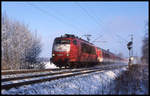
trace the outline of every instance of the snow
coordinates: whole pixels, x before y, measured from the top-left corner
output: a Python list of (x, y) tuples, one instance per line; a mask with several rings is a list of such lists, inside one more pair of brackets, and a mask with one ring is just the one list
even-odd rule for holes
[(60, 68), (56, 66), (52, 63), (50, 62), (49, 62), (44, 62), (45, 66), (45, 69), (54, 68)]
[(112, 85), (113, 80), (118, 76), (124, 71), (127, 69), (125, 68), (120, 68), (122, 69), (108, 70), (98, 72), (90, 73), (82, 75), (69, 77), (61, 79), (50, 81), (34, 84), (29, 85), (25, 85), (18, 88), (12, 88), (8, 90), (1, 90), (1, 93), (4, 94), (17, 94), (21, 95), (25, 94), (27, 95), (32, 94), (36, 95), (41, 94), (75, 94), (109, 94), (111, 90), (110, 89), (110, 88)]

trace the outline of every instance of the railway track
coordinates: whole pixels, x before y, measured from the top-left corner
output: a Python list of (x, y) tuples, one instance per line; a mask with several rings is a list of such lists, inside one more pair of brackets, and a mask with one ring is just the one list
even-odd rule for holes
[[(7, 90), (14, 87), (16, 88), (21, 86), (24, 85), (32, 84), (37, 83), (48, 81), (54, 80), (67, 77), (74, 76), (78, 75), (91, 73), (94, 72), (99, 72), (105, 70), (109, 70), (119, 68), (127, 66), (125, 65), (119, 65), (121, 66), (116, 66), (96, 67), (88, 68), (73, 70), (69, 69), (71, 70), (64, 70), (63, 72), (63, 70), (59, 72), (55, 70), (57, 72), (50, 73), (46, 73), (40, 70), (38, 71), (33, 71), (36, 72), (43, 72), (40, 74), (28, 75), (24, 76), (18, 75), (20, 76), (15, 77), (3, 78), (1, 80), (2, 84), (1, 82), (1, 88)], [(26, 74), (30, 74), (28, 71)], [(12, 74), (8, 74), (10, 75), (14, 75), (14, 73)]]
[[(40, 70), (36, 69), (24, 70), (10, 70), (12, 71), (5, 70), (0, 73), (3, 75), (16, 74), (28, 73), (35, 72), (44, 72), (53, 71), (57, 71), (61, 69), (58, 68), (54, 68), (56, 69), (46, 69)], [(63, 67), (62, 69), (64, 69)]]

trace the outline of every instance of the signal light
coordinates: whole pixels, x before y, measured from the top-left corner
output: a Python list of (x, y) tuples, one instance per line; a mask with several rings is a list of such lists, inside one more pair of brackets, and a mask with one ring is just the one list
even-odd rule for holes
[(52, 56), (55, 56), (55, 54), (52, 54)]

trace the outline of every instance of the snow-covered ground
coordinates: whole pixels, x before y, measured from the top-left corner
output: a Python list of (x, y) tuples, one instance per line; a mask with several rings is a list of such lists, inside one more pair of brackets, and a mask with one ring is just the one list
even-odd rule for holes
[(148, 64), (146, 65), (138, 64), (134, 64), (136, 65), (132, 65), (131, 68), (130, 66), (128, 70), (123, 72), (117, 79), (113, 81), (114, 83), (112, 87), (112, 90), (115, 90), (110, 93), (112, 94), (127, 94), (142, 95), (148, 95), (149, 93), (149, 73)]
[(48, 62), (44, 62), (45, 66), (45, 69), (54, 68), (60, 68), (56, 66), (52, 63)]
[(43, 82), (41, 83), (28, 85), (22, 86), (18, 88), (12, 88), (8, 90), (1, 90), (1, 93), (4, 94), (29, 94), (49, 94), (108, 94), (112, 93), (111, 87), (113, 84), (113, 80), (115, 80), (115, 78), (119, 76), (122, 72), (126, 70), (126, 68), (123, 68), (119, 69), (103, 71), (95, 73), (88, 73), (90, 74), (76, 76), (65, 78), (52, 81)]

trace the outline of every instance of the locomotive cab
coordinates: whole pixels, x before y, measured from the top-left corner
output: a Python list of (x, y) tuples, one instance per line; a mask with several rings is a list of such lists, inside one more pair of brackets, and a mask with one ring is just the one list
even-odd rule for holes
[(75, 38), (65, 37), (59, 37), (55, 39), (53, 45), (52, 51), (52, 55), (51, 62), (52, 62), (59, 67), (66, 66), (68, 66), (69, 63), (75, 61), (77, 57), (75, 52), (77, 52), (77, 42)]

